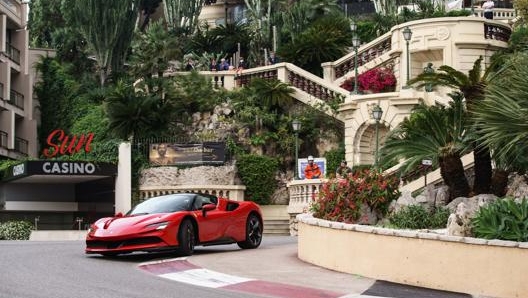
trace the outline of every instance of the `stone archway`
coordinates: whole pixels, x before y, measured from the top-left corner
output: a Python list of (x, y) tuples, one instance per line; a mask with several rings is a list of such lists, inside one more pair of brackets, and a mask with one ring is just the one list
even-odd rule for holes
[[(376, 145), (376, 123), (364, 123), (358, 133), (355, 141), (354, 148), (356, 148), (356, 152), (357, 162), (353, 165), (372, 165), (374, 164)], [(389, 131), (389, 127), (384, 124), (384, 122), (380, 122), (378, 128), (379, 148), (381, 148), (387, 135)]]

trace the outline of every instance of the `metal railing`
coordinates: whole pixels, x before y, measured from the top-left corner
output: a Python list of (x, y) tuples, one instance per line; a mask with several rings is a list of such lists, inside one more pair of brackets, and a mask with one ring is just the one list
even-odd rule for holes
[(8, 133), (4, 131), (0, 131), (0, 147), (3, 148), (8, 148)]
[(30, 143), (26, 140), (18, 137), (15, 137), (15, 146), (14, 150), (19, 153), (26, 155), (28, 154), (28, 145)]
[(10, 91), (10, 95), (9, 102), (10, 103), (15, 106), (20, 108), (20, 109), (24, 110), (24, 95), (16, 91), (11, 89)]
[(6, 42), (6, 55), (14, 62), (20, 65), (20, 50), (16, 48), (9, 43)]

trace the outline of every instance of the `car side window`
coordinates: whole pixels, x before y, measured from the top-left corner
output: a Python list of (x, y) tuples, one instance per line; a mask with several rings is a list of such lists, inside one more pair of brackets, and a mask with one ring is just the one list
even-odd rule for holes
[(201, 210), (202, 208), (203, 203), (202, 198), (201, 196), (197, 195), (194, 200), (193, 204), (193, 208), (191, 209), (196, 210)]

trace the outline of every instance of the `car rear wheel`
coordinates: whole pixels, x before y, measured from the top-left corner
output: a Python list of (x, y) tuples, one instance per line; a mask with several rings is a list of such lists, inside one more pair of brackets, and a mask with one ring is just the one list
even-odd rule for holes
[(184, 220), (180, 225), (178, 236), (178, 240), (179, 244), (178, 253), (185, 256), (193, 255), (195, 244), (195, 232), (193, 224), (190, 220)]
[(241, 242), (237, 242), (239, 247), (245, 249), (252, 249), (256, 248), (261, 245), (263, 228), (259, 219), (257, 215), (251, 213), (248, 217), (246, 224), (246, 240)]

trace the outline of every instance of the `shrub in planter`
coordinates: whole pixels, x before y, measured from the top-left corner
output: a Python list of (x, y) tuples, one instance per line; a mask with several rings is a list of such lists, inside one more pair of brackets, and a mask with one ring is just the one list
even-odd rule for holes
[[(369, 70), (359, 75), (358, 76), (358, 88), (360, 92), (380, 93), (383, 92), (391, 92), (395, 91), (396, 83), (396, 78), (394, 74), (392, 69), (388, 67), (378, 67)], [(353, 91), (355, 82), (353, 77), (347, 80), (340, 86), (349, 91)]]
[(30, 236), (33, 226), (30, 222), (24, 221), (10, 221), (5, 223), (0, 224), (0, 239), (7, 240), (28, 240)]
[(385, 176), (381, 173), (377, 171), (369, 169), (365, 169), (351, 173), (344, 179), (332, 179), (323, 185), (318, 198), (310, 207), (314, 217), (334, 221), (349, 223), (365, 222), (364, 217), (367, 215), (362, 212), (366, 207), (373, 213), (380, 217), (385, 214), (391, 201), (397, 199), (399, 196), (398, 186), (399, 182), (397, 178), (393, 176)]
[(518, 202), (515, 201), (511, 198), (505, 198), (481, 207), (477, 212), (472, 220), (472, 231), (476, 237), (488, 239), (496, 239), (525, 242), (528, 241), (528, 200), (525, 198)]
[(404, 207), (400, 210), (390, 215), (388, 219), (391, 227), (402, 229), (432, 229), (445, 228), (450, 214), (448, 208), (440, 208), (436, 209), (431, 212), (427, 210), (422, 205), (410, 205)]

